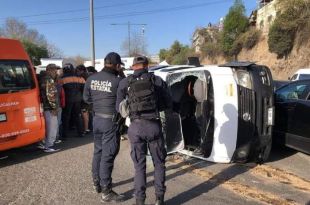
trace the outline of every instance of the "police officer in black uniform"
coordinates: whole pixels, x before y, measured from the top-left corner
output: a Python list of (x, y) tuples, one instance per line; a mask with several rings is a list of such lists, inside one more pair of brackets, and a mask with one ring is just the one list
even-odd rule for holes
[(93, 121), (94, 145), (94, 151), (92, 167), (92, 171), (94, 186), (97, 192), (102, 194), (102, 200), (105, 202), (119, 202), (123, 201), (123, 196), (116, 193), (112, 190), (112, 180), (111, 176), (115, 158), (119, 151), (120, 143), (120, 137), (117, 133), (117, 124), (113, 120), (113, 119), (117, 112), (115, 108), (117, 89), (122, 78), (121, 64), (122, 66), (121, 58), (118, 53), (110, 52), (105, 58), (105, 65), (101, 72), (91, 75), (87, 80), (84, 89), (83, 98), (85, 102), (93, 105), (93, 110), (94, 114)]
[(127, 99), (129, 110), (129, 115), (131, 122), (128, 132), (128, 136), (131, 144), (131, 157), (133, 161), (135, 169), (135, 174), (134, 183), (136, 202), (137, 205), (144, 205), (146, 196), (146, 162), (147, 148), (150, 151), (155, 169), (155, 175), (154, 173), (155, 183), (156, 205), (160, 205), (164, 204), (164, 195), (166, 190), (165, 183), (165, 164), (166, 152), (161, 123), (159, 117), (159, 111), (170, 109), (172, 106), (171, 98), (165, 82), (160, 78), (148, 72), (148, 59), (142, 55), (134, 59), (133, 65), (134, 73), (120, 82), (117, 93), (117, 98), (116, 109), (119, 109), (119, 105)]

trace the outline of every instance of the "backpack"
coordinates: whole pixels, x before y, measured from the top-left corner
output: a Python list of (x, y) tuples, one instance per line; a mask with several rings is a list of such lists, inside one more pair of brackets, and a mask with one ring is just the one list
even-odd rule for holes
[(147, 73), (149, 74), (142, 76), (144, 77), (133, 75), (129, 77), (128, 84), (128, 99), (129, 115), (132, 116), (139, 116), (139, 118), (143, 118), (143, 114), (149, 114), (154, 113), (156, 117), (158, 114), (158, 99), (155, 84), (155, 77), (153, 74)]

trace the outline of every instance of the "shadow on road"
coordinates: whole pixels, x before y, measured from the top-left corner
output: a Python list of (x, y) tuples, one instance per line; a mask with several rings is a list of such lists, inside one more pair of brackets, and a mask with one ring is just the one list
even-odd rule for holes
[[(245, 167), (241, 167), (237, 164), (235, 164), (215, 175), (207, 181), (205, 181), (194, 187), (173, 197), (173, 198), (167, 200), (166, 203), (167, 205), (182, 204), (188, 202), (193, 199), (200, 196), (200, 195), (208, 193), (208, 192), (235, 177), (248, 171), (249, 169)], [(200, 166), (199, 166), (199, 168), (204, 168)]]
[[(212, 164), (205, 163), (204, 161), (203, 161), (195, 159), (192, 159), (167, 167), (167, 171), (175, 169), (179, 169), (183, 166), (191, 164), (191, 166), (189, 166), (186, 168), (185, 168), (166, 176), (166, 181), (168, 181), (172, 179), (185, 174), (194, 170), (196, 166), (202, 167), (206, 167)], [(127, 201), (133, 197), (134, 190), (132, 189), (124, 193), (122, 193), (125, 197)], [(133, 182), (133, 178), (130, 178), (130, 179), (114, 184), (117, 186), (132, 182)], [(146, 187), (148, 188), (154, 185), (154, 180), (147, 182), (147, 186)], [(155, 173), (153, 172), (147, 174), (147, 177), (151, 176)], [(177, 204), (183, 204), (181, 203), (174, 203)]]
[[(14, 149), (8, 151), (0, 152), (0, 168), (1, 168), (28, 161), (42, 157), (53, 154), (54, 153), (46, 153), (41, 150), (37, 148), (37, 144), (32, 145), (20, 148)], [(89, 134), (84, 137), (80, 138), (74, 137), (70, 137), (65, 141), (54, 146), (58, 149), (60, 149), (57, 153), (70, 149), (85, 145), (93, 142), (93, 139), (92, 134)]]
[(272, 149), (269, 157), (267, 162), (273, 162), (281, 160), (289, 157), (297, 153), (298, 151), (295, 150), (284, 146), (285, 145), (281, 145), (274, 143), (272, 147)]

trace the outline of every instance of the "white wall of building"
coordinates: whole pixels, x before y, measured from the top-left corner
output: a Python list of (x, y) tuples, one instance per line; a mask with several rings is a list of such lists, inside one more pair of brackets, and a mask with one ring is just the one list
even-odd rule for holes
[(257, 17), (256, 24), (256, 28), (260, 30), (265, 34), (269, 32), (269, 29), (276, 17), (277, 12), (277, 8), (276, 8), (278, 0), (275, 0), (265, 5), (261, 8), (257, 10)]

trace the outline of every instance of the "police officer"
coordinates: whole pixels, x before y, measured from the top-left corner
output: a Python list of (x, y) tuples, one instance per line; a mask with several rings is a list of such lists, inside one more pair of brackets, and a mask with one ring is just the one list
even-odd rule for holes
[(155, 175), (154, 173), (155, 183), (156, 205), (164, 204), (164, 195), (166, 190), (165, 183), (165, 163), (166, 153), (161, 123), (159, 119), (159, 111), (172, 108), (171, 98), (164, 81), (160, 78), (148, 72), (148, 59), (144, 56), (135, 57), (132, 67), (134, 71), (133, 75), (126, 78), (121, 81), (117, 92), (117, 99), (116, 108), (119, 109), (119, 105), (123, 103), (127, 98), (129, 110), (129, 115), (131, 122), (128, 132), (128, 136), (131, 144), (131, 157), (133, 161), (135, 169), (135, 174), (134, 183), (136, 202), (137, 205), (144, 205), (146, 196), (146, 160), (147, 148), (149, 148), (155, 169)]
[(111, 52), (106, 56), (104, 61), (105, 65), (101, 72), (91, 75), (87, 80), (84, 89), (83, 97), (85, 102), (93, 105), (94, 118), (93, 119), (94, 147), (94, 151), (92, 167), (92, 171), (94, 186), (97, 192), (98, 193), (102, 193), (102, 201), (107, 202), (119, 202), (123, 201), (123, 196), (116, 193), (112, 190), (112, 180), (111, 176), (115, 159), (119, 151), (120, 141), (120, 136), (116, 133), (117, 125), (113, 120), (113, 116), (117, 113), (115, 108), (117, 89), (121, 80), (120, 73), (121, 63), (122, 65), (121, 58), (118, 53)]

